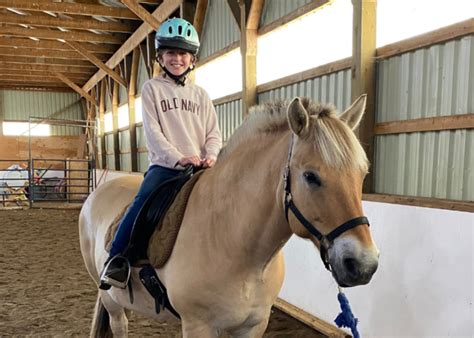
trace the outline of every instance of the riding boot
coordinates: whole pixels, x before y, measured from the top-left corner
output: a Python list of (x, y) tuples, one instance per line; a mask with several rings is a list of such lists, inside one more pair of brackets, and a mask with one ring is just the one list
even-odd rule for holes
[(109, 257), (106, 261), (103, 269), (100, 275), (100, 283), (99, 288), (103, 290), (108, 290), (112, 286), (124, 289), (127, 286), (130, 275), (130, 264), (127, 258), (121, 255), (115, 255), (117, 256)]

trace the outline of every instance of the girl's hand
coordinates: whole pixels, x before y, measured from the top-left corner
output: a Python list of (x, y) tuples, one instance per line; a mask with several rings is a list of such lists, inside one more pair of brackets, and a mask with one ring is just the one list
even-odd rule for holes
[(207, 158), (203, 160), (202, 159), (201, 164), (202, 168), (210, 168), (215, 165), (215, 160), (213, 159)]
[(187, 157), (184, 157), (179, 160), (178, 163), (180, 166), (184, 167), (189, 164), (193, 165), (195, 167), (200, 167), (201, 165), (201, 161), (199, 157), (197, 156), (191, 156)]

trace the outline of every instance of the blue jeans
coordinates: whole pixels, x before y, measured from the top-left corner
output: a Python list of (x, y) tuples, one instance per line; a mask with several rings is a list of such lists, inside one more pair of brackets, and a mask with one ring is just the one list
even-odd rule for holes
[(173, 169), (156, 165), (152, 165), (145, 174), (144, 179), (137, 194), (128, 209), (126, 213), (120, 222), (111, 247), (109, 257), (124, 253), (129, 243), (134, 223), (137, 216), (141, 208), (144, 204), (146, 200), (156, 188), (159, 184), (180, 174), (181, 170)]

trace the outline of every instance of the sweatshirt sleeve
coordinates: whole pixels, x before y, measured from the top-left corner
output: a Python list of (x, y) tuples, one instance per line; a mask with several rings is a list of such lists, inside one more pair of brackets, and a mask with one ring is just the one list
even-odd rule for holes
[(205, 142), (206, 157), (216, 160), (222, 145), (222, 137), (221, 132), (219, 128), (216, 112), (214, 106), (207, 93), (205, 93), (205, 98), (207, 101), (206, 105), (207, 109), (207, 113), (206, 134), (206, 144)]
[(143, 124), (144, 131), (147, 147), (150, 152), (154, 152), (158, 157), (163, 159), (165, 163), (167, 163), (169, 167), (175, 167), (177, 163), (183, 156), (166, 138), (163, 133), (158, 116), (156, 104), (157, 100), (151, 87), (150, 83), (146, 83), (143, 87), (142, 92)]

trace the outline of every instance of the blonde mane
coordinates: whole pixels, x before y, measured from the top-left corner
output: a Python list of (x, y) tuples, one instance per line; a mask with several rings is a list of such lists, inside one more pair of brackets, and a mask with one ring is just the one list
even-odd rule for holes
[[(353, 168), (358, 169), (364, 172), (368, 171), (368, 161), (365, 153), (357, 138), (347, 124), (340, 120), (337, 114), (335, 107), (331, 105), (325, 105), (314, 102), (307, 98), (301, 98), (301, 102), (310, 116), (310, 131), (307, 135), (306, 140), (313, 143), (317, 152), (320, 154), (324, 162), (329, 166), (337, 168)], [(220, 159), (227, 157), (244, 141), (251, 137), (260, 136), (270, 133), (274, 133), (283, 132), (289, 130), (287, 118), (287, 108), (290, 101), (275, 101), (252, 107), (249, 114), (239, 128), (233, 133), (226, 146), (221, 152)]]

